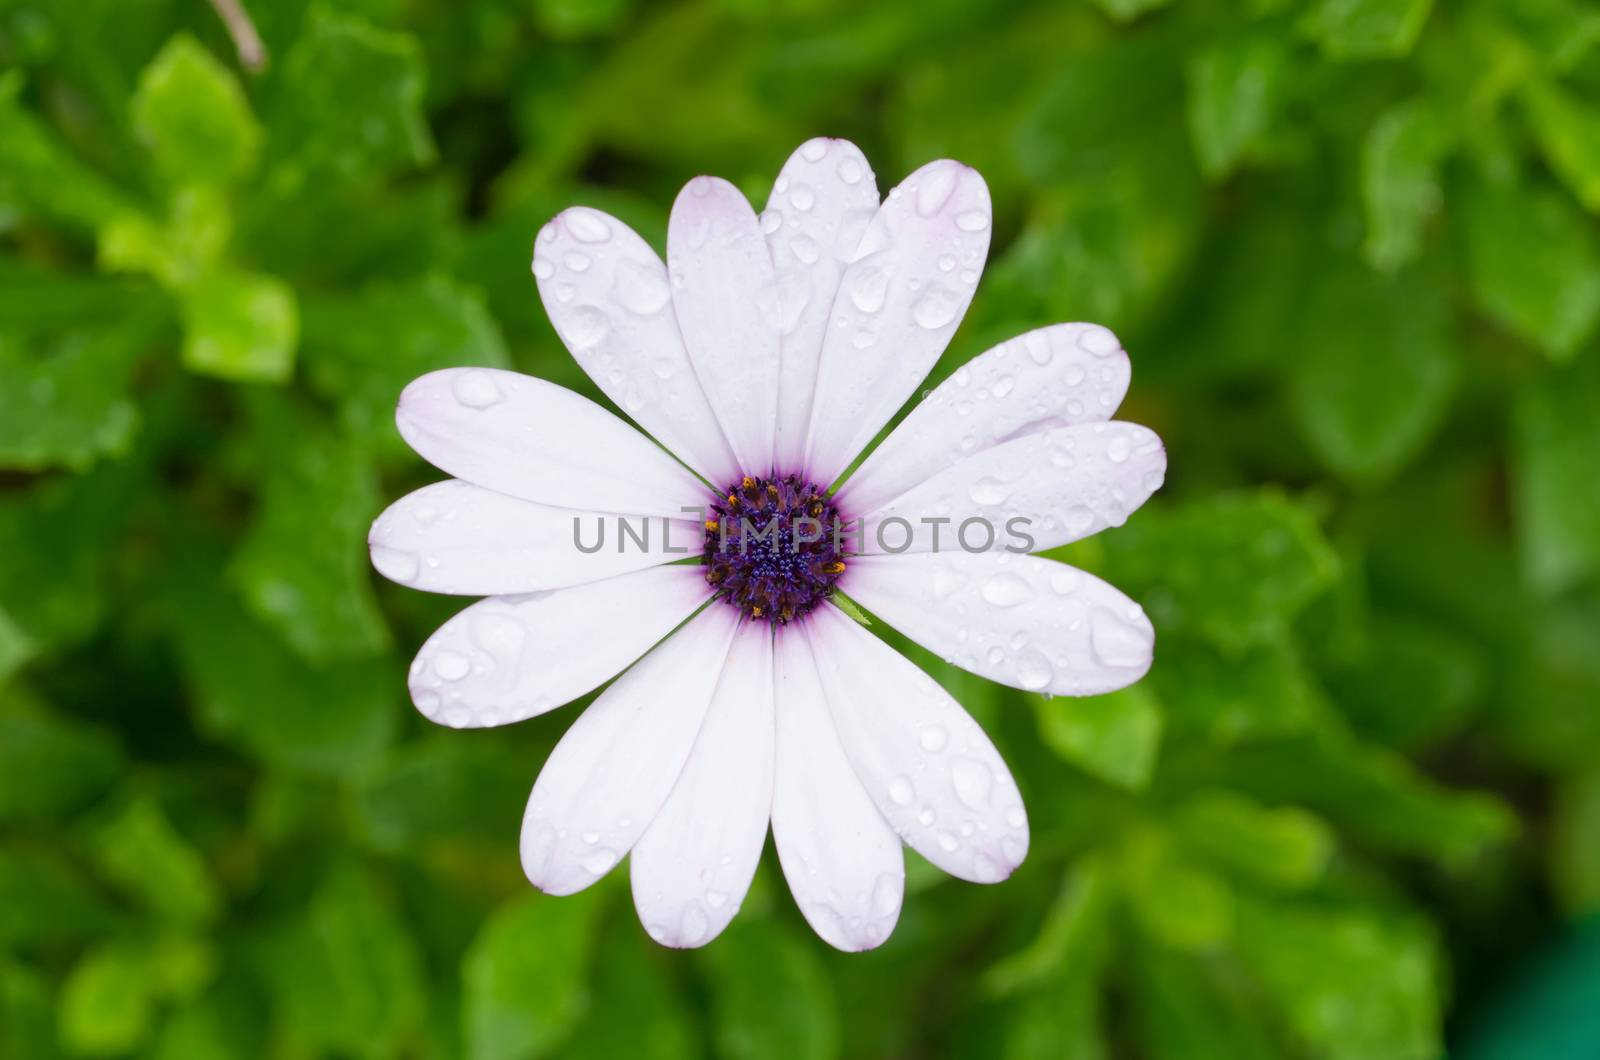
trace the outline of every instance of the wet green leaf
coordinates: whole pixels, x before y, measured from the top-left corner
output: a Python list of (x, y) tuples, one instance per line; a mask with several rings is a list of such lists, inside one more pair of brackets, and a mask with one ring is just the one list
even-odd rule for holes
[(131, 105), (134, 133), (145, 143), (159, 169), (175, 183), (200, 182), (228, 183), (249, 174), (260, 148), (261, 132), (239, 82), (224, 65), (189, 35), (181, 34), (173, 38), (142, 73)]
[(604, 909), (605, 889), (597, 888), (572, 897), (560, 898), (532, 894), (501, 907), (485, 925), (468, 952), (463, 967), (463, 1023), (469, 1060), (511, 1060), (555, 1054), (577, 1027), (590, 1005), (589, 982), (598, 917)]
[(1142, 789), (1149, 783), (1160, 744), (1163, 719), (1159, 703), (1145, 686), (1136, 686), (1106, 695), (1080, 698), (1057, 698), (1037, 702), (1040, 738), (1058, 755), (1104, 781), (1132, 790)]

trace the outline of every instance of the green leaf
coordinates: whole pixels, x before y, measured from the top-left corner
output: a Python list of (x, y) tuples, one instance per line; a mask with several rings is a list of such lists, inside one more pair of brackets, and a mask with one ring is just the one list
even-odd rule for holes
[(1079, 860), (1066, 875), (1062, 887), (1035, 936), (1022, 948), (993, 963), (980, 980), (986, 992), (1003, 997), (1053, 981), (1062, 969), (1076, 969), (1106, 957), (1115, 884), (1104, 858), (1092, 855)]
[(10, 679), (35, 653), (36, 646), (28, 636), (3, 609), (0, 609), (0, 689), (4, 689)]
[(1307, 887), (1320, 876), (1333, 850), (1333, 835), (1319, 818), (1294, 807), (1266, 808), (1230, 792), (1213, 791), (1193, 797), (1178, 808), (1170, 821), (1175, 834), (1185, 847), (1248, 882), (1276, 889), (1291, 890)]
[(1362, 735), (1405, 750), (1428, 746), (1459, 726), (1469, 711), (1477, 706), (1486, 688), (1487, 663), (1477, 645), (1441, 625), (1379, 614), (1363, 619), (1370, 626), (1360, 657), (1346, 661), (1327, 676), (1330, 690), (1340, 709)]
[(1439, 954), (1432, 932), (1417, 919), (1373, 908), (1304, 905), (1254, 900), (1240, 903), (1238, 947), (1241, 959), (1284, 1013), (1294, 1034), (1318, 1055), (1336, 1058), (1390, 1057), (1399, 1060), (1430, 1060), (1441, 1055), (1441, 1001), (1438, 977)]
[(206, 274), (180, 290), (180, 308), (184, 331), (182, 362), (192, 372), (233, 381), (283, 383), (291, 377), (300, 324), (294, 291), (276, 277), (220, 269)]
[(1096, 6), (1113, 19), (1124, 22), (1130, 21), (1148, 12), (1167, 6), (1173, 0), (1095, 0)]
[(227, 184), (248, 175), (255, 162), (262, 135), (243, 90), (232, 73), (187, 33), (173, 37), (141, 74), (131, 107), (134, 131), (148, 148), (159, 168), (170, 181)]
[(1419, 773), (1406, 759), (1384, 749), (1361, 746), (1340, 733), (1327, 731), (1279, 743), (1235, 751), (1219, 768), (1231, 784), (1268, 802), (1300, 803), (1311, 808), (1374, 846), (1431, 858), (1449, 869), (1462, 870), (1516, 834), (1517, 820), (1499, 799), (1484, 794), (1459, 792), (1445, 788)]
[(321, 6), (314, 8), (308, 25), (284, 59), (279, 77), (280, 95), (270, 121), (270, 150), (276, 166), (268, 174), (273, 193), (288, 197), (312, 178), (325, 177), (341, 180), (365, 180), (432, 161), (434, 149), (421, 108), (424, 81), (421, 49), (413, 36), (379, 29), (355, 18), (336, 15)]
[(80, 808), (108, 787), (123, 767), (123, 755), (115, 739), (98, 728), (53, 712), (18, 691), (0, 692), (0, 822), (47, 821)]
[(1163, 723), (1160, 705), (1145, 685), (1138, 685), (1102, 696), (1040, 700), (1036, 704), (1040, 737), (1044, 743), (1064, 759), (1103, 781), (1131, 790), (1141, 790), (1148, 785), (1160, 745)]
[(1211, 952), (1226, 946), (1233, 937), (1235, 896), (1227, 881), (1187, 857), (1170, 835), (1153, 827), (1143, 827), (1125, 836), (1119, 851), (1118, 868), (1121, 884), (1136, 923), (1148, 940), (1180, 952)]
[(1285, 39), (1276, 34), (1249, 34), (1202, 52), (1188, 64), (1188, 125), (1202, 171), (1213, 181), (1228, 175), (1242, 163), (1270, 127), (1281, 105), (1284, 81), (1291, 59)]
[(506, 835), (515, 835), (529, 780), (527, 750), (506, 744), (463, 741), (447, 734), (406, 745), (362, 775), (354, 786), (352, 813), (357, 828), (376, 849), (395, 855), (420, 852), (435, 842), (478, 840), (498, 846)]
[(1519, 556), (1528, 581), (1545, 593), (1556, 593), (1600, 571), (1600, 491), (1595, 488), (1595, 453), (1600, 452), (1600, 359), (1590, 355), (1568, 369), (1549, 372), (1529, 380), (1518, 393), (1514, 407), (1512, 500)]
[(1574, 921), (1600, 910), (1600, 768), (1591, 768), (1563, 780), (1558, 790), (1552, 833), (1552, 875), (1557, 894), (1568, 917)]
[(76, 158), (57, 139), (50, 130), (25, 108), (20, 98), (24, 81), (20, 69), (0, 74), (0, 144), (6, 145), (0, 155), (0, 203), (8, 199), (38, 214), (91, 230), (132, 208), (129, 202), (115, 187)]
[(1329, 57), (1344, 60), (1362, 60), (1400, 57), (1408, 53), (1416, 43), (1430, 12), (1433, 0), (1322, 0), (1309, 19), (1309, 28)]
[(113, 943), (91, 951), (74, 966), (63, 985), (58, 1003), (58, 1019), (61, 1041), (72, 1053), (93, 1057), (122, 1055), (139, 1046), (151, 1033), (155, 1012), (154, 999), (143, 961), (130, 945)]
[(1426, 277), (1413, 276), (1384, 280), (1363, 269), (1327, 267), (1302, 316), (1303, 327), (1289, 371), (1290, 400), (1301, 430), (1321, 460), (1346, 479), (1369, 485), (1389, 480), (1418, 452), (1442, 420), (1458, 376), (1456, 341), (1451, 328), (1451, 310), (1441, 287)]
[(1600, 109), (1586, 103), (1553, 83), (1535, 79), (1525, 90), (1522, 97), (1531, 118), (1534, 133), (1544, 154), (1555, 173), (1565, 182), (1585, 208), (1592, 212), (1600, 212)]
[(73, 865), (47, 851), (19, 846), (0, 846), (0, 949), (41, 944), (77, 943), (101, 935), (116, 926), (116, 916)]
[(0, 466), (33, 471), (60, 466), (82, 470), (99, 458), (126, 453), (138, 429), (138, 410), (128, 394), (130, 377), (153, 332), (149, 320), (133, 316), (116, 328), (75, 329), (52, 342), (40, 339), (24, 342), (0, 333), (0, 374), (8, 383), (0, 392)]
[(216, 919), (223, 901), (218, 885), (202, 855), (175, 829), (161, 809), (151, 800), (143, 798), (127, 803), (119, 812), (96, 829), (91, 853), (102, 875), (122, 892), (160, 918), (178, 925), (201, 925)]
[(1220, 747), (1305, 731), (1331, 712), (1324, 695), (1296, 653), (1280, 644), (1256, 647), (1238, 655), (1221, 655), (1212, 647), (1176, 638), (1165, 638), (1149, 679), (1164, 709), (1168, 748), (1181, 752), (1187, 749), (1193, 736)]
[(351, 435), (382, 451), (401, 451), (404, 445), (394, 428), (394, 409), (400, 391), (414, 378), (440, 368), (462, 366), (508, 368), (511, 364), (499, 329), (476, 292), (443, 275), (435, 274), (419, 279), (371, 285), (352, 297), (319, 299), (306, 303), (304, 322), (304, 358), (311, 385), (339, 405), (342, 419)]
[(498, 909), (470, 946), (463, 963), (463, 1020), (468, 1060), (513, 1060), (551, 1054), (566, 1041), (587, 1011), (590, 1001), (588, 981), (598, 919), (605, 906), (606, 890), (598, 887), (574, 896), (559, 898), (530, 894)]
[(0, 1054), (9, 1057), (24, 1057), (30, 1060), (52, 1060), (59, 1055), (50, 984), (43, 976), (28, 967), (0, 960)]
[(715, 1045), (719, 1055), (735, 1060), (815, 1060), (836, 1055), (840, 1036), (839, 1015), (827, 975), (811, 939), (801, 942), (769, 921), (747, 915), (736, 919), (714, 944), (701, 951), (710, 985)]
[(1105, 541), (1110, 579), (1140, 599), (1161, 631), (1192, 630), (1226, 648), (1236, 650), (1284, 636), (1290, 620), (1333, 581), (1339, 571), (1337, 558), (1306, 508), (1275, 492), (1223, 495), (1176, 508), (1147, 508)]
[(1469, 188), (1465, 215), (1469, 273), (1475, 298), (1485, 313), (1514, 334), (1556, 360), (1569, 360), (1593, 332), (1600, 319), (1600, 252), (1589, 220), (1565, 198), (1546, 189), (1478, 181)]
[(340, 775), (389, 744), (406, 707), (400, 669), (387, 657), (313, 667), (249, 617), (240, 606), (220, 594), (214, 586), (198, 580), (212, 575), (197, 575), (198, 584), (181, 598), (178, 653), (197, 700), (201, 727), (265, 761), (324, 775)]
[(564, 1060), (612, 1060), (621, 1056), (641, 1060), (690, 1060), (703, 1055), (696, 1027), (672, 969), (673, 954), (665, 957), (631, 921), (616, 926), (610, 943), (599, 948), (590, 1010), (559, 1053)]
[(395, 912), (388, 897), (364, 871), (343, 864), (330, 870), (307, 905), (259, 940), (257, 957), (276, 1006), (274, 1025), (282, 1055), (410, 1055), (414, 1050), (402, 1047), (418, 1038), (423, 991), (421, 957), (405, 922)]
[(314, 663), (369, 657), (387, 648), (391, 640), (376, 602), (364, 543), (371, 518), (380, 508), (373, 472), (359, 449), (284, 403), (258, 402), (255, 457), (270, 462), (257, 470), (261, 480), (259, 510), (230, 567), (230, 579), (238, 585), (252, 613), (276, 630), (301, 656)]
[(1279, 1060), (1284, 1054), (1268, 1033), (1269, 1022), (1258, 995), (1233, 964), (1213, 956), (1180, 953), (1150, 945), (1137, 946), (1131, 960), (1134, 1013), (1133, 1030), (1151, 1060)]
[(1361, 185), (1367, 230), (1363, 248), (1364, 259), (1375, 269), (1391, 272), (1416, 260), (1420, 255), (1426, 226), (1439, 212), (1443, 199), (1439, 172), (1453, 141), (1453, 131), (1433, 100), (1418, 98), (1396, 106), (1381, 115), (1368, 132), (1362, 146)]

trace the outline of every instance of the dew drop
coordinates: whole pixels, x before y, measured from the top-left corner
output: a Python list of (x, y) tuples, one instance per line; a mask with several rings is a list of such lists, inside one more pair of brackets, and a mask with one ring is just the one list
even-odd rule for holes
[(1097, 609), (1091, 617), (1090, 634), (1091, 646), (1096, 659), (1104, 665), (1119, 668), (1134, 668), (1146, 665), (1150, 658), (1152, 639), (1148, 631), (1131, 625), (1104, 609)]
[(815, 194), (810, 185), (802, 182), (797, 182), (793, 186), (789, 196), (791, 204), (798, 210), (802, 212), (810, 211), (815, 204)]
[(952, 780), (957, 796), (964, 805), (976, 811), (987, 810), (994, 777), (989, 767), (977, 760), (964, 758), (956, 760), (951, 769)]
[(1096, 356), (1107, 356), (1121, 347), (1114, 334), (1108, 329), (1098, 325), (1092, 325), (1083, 329), (1078, 338), (1078, 347)]
[(866, 266), (854, 270), (849, 280), (849, 292), (851, 300), (857, 309), (865, 313), (876, 313), (883, 307), (886, 297), (889, 277), (885, 271), (875, 266)]
[(554, 272), (554, 267), (548, 259), (538, 256), (534, 256), (532, 263), (532, 273), (538, 280), (545, 280), (550, 278)]
[(563, 219), (568, 229), (577, 240), (591, 244), (604, 242), (611, 237), (611, 228), (603, 217), (595, 211), (578, 206), (565, 212)]
[(604, 312), (593, 306), (580, 306), (562, 317), (561, 332), (568, 343), (577, 348), (588, 348), (597, 345), (609, 332), (609, 321)]
[(941, 328), (951, 323), (955, 318), (960, 308), (960, 299), (956, 294), (938, 284), (930, 284), (926, 291), (917, 299), (912, 308), (912, 319), (921, 327), (931, 330)]
[(925, 175), (916, 191), (915, 204), (916, 213), (924, 217), (931, 217), (938, 213), (949, 199), (955, 187), (958, 171), (954, 165), (944, 165), (933, 169)]
[(964, 231), (972, 232), (981, 231), (989, 225), (989, 216), (986, 212), (979, 210), (970, 210), (960, 213), (956, 218), (957, 227)]
[(955, 835), (948, 831), (941, 830), (937, 833), (936, 840), (940, 848), (948, 853), (953, 852), (960, 847), (959, 841)]
[(1034, 591), (1027, 581), (1014, 574), (1002, 572), (993, 576), (983, 585), (981, 593), (984, 600), (995, 607), (1013, 607), (1034, 599)]
[(1029, 691), (1040, 691), (1049, 686), (1054, 678), (1054, 669), (1046, 656), (1036, 648), (1029, 648), (1018, 654), (1016, 663), (1018, 681), (1022, 688)]
[(457, 652), (449, 650), (442, 650), (435, 655), (432, 665), (434, 672), (442, 679), (446, 681), (457, 681), (466, 676), (470, 670), (470, 660), (465, 656)]
[(941, 751), (948, 744), (948, 735), (942, 727), (934, 725), (923, 729), (919, 736), (919, 743), (923, 749), (932, 752)]
[(452, 385), (452, 393), (459, 403), (470, 408), (481, 409), (487, 408), (500, 402), (504, 396), (499, 385), (492, 375), (480, 370), (469, 370), (455, 375)]
[(885, 873), (878, 876), (872, 888), (870, 903), (870, 911), (875, 917), (884, 918), (895, 914), (901, 906), (903, 889), (903, 877), (890, 873)]
[(1011, 495), (1013, 491), (1009, 485), (992, 476), (983, 476), (976, 480), (971, 487), (970, 494), (974, 503), (981, 505), (1002, 505)]
[(581, 862), (583, 868), (592, 875), (599, 876), (609, 871), (618, 861), (618, 854), (609, 848), (597, 848), (584, 856)]
[(571, 251), (564, 256), (564, 263), (569, 270), (580, 273), (586, 271), (590, 266), (591, 260), (587, 255), (577, 251)]
[(908, 806), (914, 801), (915, 791), (909, 779), (903, 776), (897, 776), (889, 783), (888, 794), (891, 801), (900, 806)]
[(410, 583), (416, 579), (420, 571), (420, 562), (416, 553), (375, 545), (371, 550), (371, 559), (374, 566), (385, 578), (401, 583)]
[(845, 157), (839, 164), (837, 171), (840, 180), (849, 185), (857, 184), (862, 178), (864, 174), (862, 165), (854, 157)]
[(828, 141), (822, 138), (813, 138), (801, 146), (801, 155), (806, 161), (815, 162), (822, 160), (828, 151)]
[(714, 889), (708, 889), (705, 894), (705, 899), (708, 905), (713, 909), (720, 909), (726, 904), (728, 897), (724, 892)]
[(643, 316), (651, 315), (661, 310), (670, 299), (670, 289), (664, 271), (657, 266), (648, 266), (637, 261), (625, 260), (618, 265), (613, 283), (613, 294), (617, 301), (632, 313)]
[(795, 238), (790, 244), (790, 248), (795, 257), (801, 262), (808, 265), (816, 262), (820, 255), (820, 248), (814, 239), (808, 236), (802, 235)]

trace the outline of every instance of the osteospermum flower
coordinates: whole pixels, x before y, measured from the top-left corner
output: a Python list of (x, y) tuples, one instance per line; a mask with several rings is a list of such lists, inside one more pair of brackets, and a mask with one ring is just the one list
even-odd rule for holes
[(751, 884), (770, 823), (782, 869), (802, 912), (821, 938), (845, 950), (873, 948), (890, 935), (903, 901), (903, 842), (951, 875), (979, 883), (1006, 879), (1027, 854), (1028, 822), (1016, 783), (985, 733), (943, 688), (835, 604), (841, 592), (941, 658), (999, 683), (1046, 694), (1099, 694), (1137, 681), (1150, 664), (1154, 631), (1136, 603), (1088, 573), (1033, 555), (1120, 523), (1162, 483), (1165, 453), (1149, 429), (1109, 420), (1129, 384), (1128, 358), (1105, 327), (1070, 323), (1033, 330), (979, 355), (931, 392), (836, 490), (833, 485), (922, 382), (964, 315), (985, 262), (991, 227), (990, 195), (978, 172), (948, 159), (923, 166), (880, 202), (871, 168), (851, 143), (815, 138), (789, 158), (760, 216), (731, 183), (701, 176), (679, 194), (669, 219), (667, 264), (623, 223), (589, 207), (567, 209), (538, 234), (531, 266), (553, 325), (585, 372), (644, 432), (576, 393), (536, 378), (484, 368), (434, 371), (404, 389), (396, 416), (402, 435), (421, 456), (455, 477), (411, 493), (377, 519), (370, 538), (374, 565), (390, 579), (429, 591), (483, 596), (430, 637), (409, 672), (412, 697), (426, 717), (457, 728), (501, 725), (544, 713), (615, 679), (571, 726), (539, 774), (524, 816), (520, 856), (529, 880), (553, 895), (587, 888), (627, 855), (636, 910), (652, 937), (671, 946), (704, 945), (728, 924)]

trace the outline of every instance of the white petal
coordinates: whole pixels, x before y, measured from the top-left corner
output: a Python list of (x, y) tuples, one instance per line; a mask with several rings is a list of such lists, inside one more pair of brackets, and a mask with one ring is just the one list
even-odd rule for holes
[(617, 219), (587, 207), (574, 207), (556, 216), (541, 232), (534, 249), (533, 270), (548, 317), (580, 366), (610, 399), (692, 468), (719, 486), (735, 479), (740, 472), (689, 361), (673, 310), (667, 271), (657, 254), (642, 238)]
[(453, 368), (427, 373), (403, 390), (395, 417), (401, 434), (416, 452), (445, 472), (489, 489), (549, 505), (579, 509), (682, 517), (684, 507), (705, 504), (706, 489), (684, 468), (642, 434), (590, 400), (547, 381), (509, 371), (479, 368)]
[(698, 523), (652, 516), (627, 516), (550, 507), (499, 493), (453, 478), (421, 488), (390, 505), (373, 524), (367, 540), (375, 568), (391, 580), (425, 591), (466, 595), (487, 595), (533, 592), (600, 580), (701, 553), (705, 535)]
[(986, 258), (990, 235), (990, 197), (984, 181), (974, 169), (943, 159), (920, 168), (895, 189), (871, 222), (842, 278), (825, 337), (809, 431), (807, 469), (815, 482), (832, 482), (879, 431), (919, 385), (947, 345), (967, 309)]
[(840, 585), (854, 599), (908, 637), (955, 665), (1011, 687), (1057, 695), (1095, 695), (1125, 687), (1143, 677), (1151, 663), (1155, 631), (1141, 608), (1116, 588), (1076, 568), (1035, 555), (945, 553), (862, 557), (852, 560)]
[(670, 565), (569, 588), (518, 596), (489, 597), (465, 609), (440, 627), (419, 651), (409, 673), (410, 692), (419, 710), (431, 720), (458, 728), (477, 728), (510, 723), (538, 715), (584, 695), (617, 674), (664, 637), (710, 597), (701, 566)]
[(802, 913), (820, 937), (839, 950), (858, 951), (880, 946), (894, 929), (902, 905), (905, 877), (901, 843), (858, 780), (838, 739), (806, 637), (780, 634), (777, 643), (777, 759), (772, 805), (772, 832), (784, 875)]
[(1158, 436), (1143, 426), (1113, 421), (1058, 428), (1018, 438), (990, 448), (919, 483), (877, 511), (866, 515), (861, 547), (862, 552), (991, 551), (1036, 552), (1081, 539), (1110, 526), (1120, 526), (1163, 482), (1167, 458)]
[(805, 625), (836, 730), (858, 777), (883, 816), (908, 844), (943, 870), (964, 880), (987, 883), (1006, 878), (1025, 857), (1028, 844), (1027, 820), (1016, 785), (1001, 758), (980, 727), (936, 681), (830, 604), (814, 611)]
[(1108, 420), (1125, 396), (1130, 377), (1129, 360), (1113, 333), (1097, 324), (1069, 323), (1037, 329), (1011, 339), (975, 357), (926, 396), (846, 481), (836, 500), (852, 510), (870, 511), (934, 474), (998, 443), (1046, 429)]
[(776, 181), (761, 220), (773, 261), (786, 330), (782, 334), (776, 450), (776, 466), (784, 472), (799, 471), (804, 467), (806, 437), (824, 334), (844, 267), (854, 255), (862, 235), (880, 205), (874, 174), (862, 152), (849, 141), (819, 137), (806, 142), (791, 155)]
[(759, 476), (771, 471), (777, 403), (781, 311), (771, 258), (754, 211), (736, 187), (716, 177), (697, 177), (682, 189), (672, 208), (668, 232), (668, 262), (676, 316), (692, 363), (742, 470)]
[(764, 623), (746, 623), (735, 637), (719, 683), (691, 753), (669, 797), (631, 853), (630, 870), (632, 892), (640, 920), (654, 940), (676, 948), (703, 946), (722, 932), (740, 906), (756, 871), (767, 831), (773, 783), (773, 691), (772, 630)]
[(633, 847), (658, 812), (680, 774), (701, 725), (728, 652), (739, 614), (729, 606), (711, 606), (628, 670), (581, 715), (557, 745), (537, 779), (524, 816), (521, 839), (522, 864), (529, 881), (549, 894), (564, 895), (583, 889), (602, 877)]

